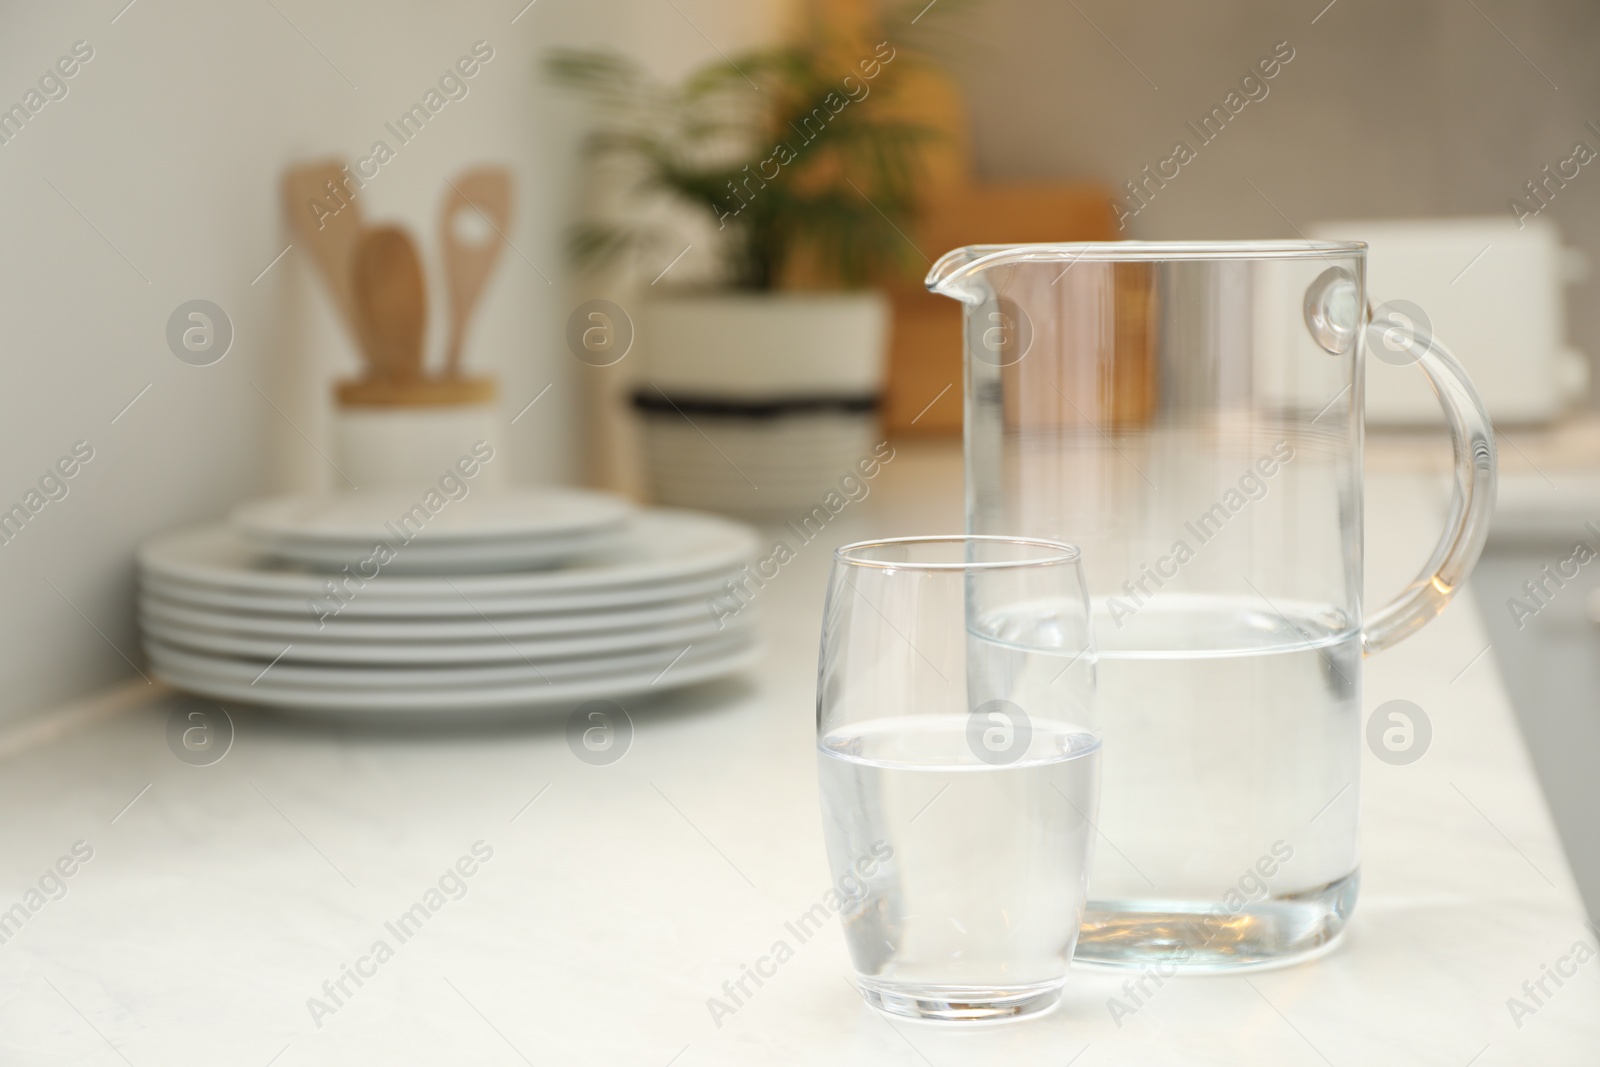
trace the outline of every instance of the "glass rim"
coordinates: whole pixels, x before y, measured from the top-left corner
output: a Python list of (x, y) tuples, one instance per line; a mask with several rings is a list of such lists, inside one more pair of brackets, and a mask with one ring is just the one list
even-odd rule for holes
[(1364, 256), (1369, 248), (1365, 241), (1315, 240), (1301, 238), (1221, 241), (1124, 241), (969, 245), (946, 252), (932, 266), (924, 281), (928, 290), (944, 293), (955, 280), (998, 265), (1032, 262), (1106, 263), (1133, 262), (1323, 259)]
[(1363, 240), (1291, 239), (1172, 241), (1149, 241), (1137, 240), (1086, 242), (1054, 242), (1003, 244), (976, 244), (961, 247), (946, 253), (940, 259), (956, 255), (991, 255), (1002, 251), (1022, 255), (1066, 256), (1106, 261), (1169, 259), (1258, 258), (1320, 258), (1332, 253), (1354, 255), (1366, 252), (1369, 246)]
[[(859, 541), (840, 546), (834, 550), (835, 563), (861, 567), (938, 572), (985, 571), (1081, 563), (1081, 551), (1078, 546), (1067, 542), (1020, 536), (948, 534), (944, 535), (916, 535)], [(1021, 545), (1046, 550), (1051, 555), (1012, 560), (944, 562), (922, 561), (893, 561), (864, 558), (856, 553), (870, 549), (898, 545), (950, 544), (948, 543), (975, 543)]]

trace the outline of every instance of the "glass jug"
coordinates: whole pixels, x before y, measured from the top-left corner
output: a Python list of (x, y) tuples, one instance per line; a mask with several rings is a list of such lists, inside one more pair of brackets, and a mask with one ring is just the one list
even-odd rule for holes
[[(1364, 243), (1107, 243), (970, 247), (948, 253), (931, 269), (928, 288), (965, 304), (967, 517), (970, 534), (1042, 537), (1080, 545), (1094, 610), (1099, 714), (1104, 730), (1100, 840), (1077, 957), (1081, 961), (1203, 970), (1278, 963), (1328, 947), (1349, 919), (1357, 894), (1362, 659), (1414, 632), (1441, 611), (1480, 555), (1493, 505), (1495, 460), (1491, 422), (1469, 378), (1412, 313), (1373, 316), (1365, 296)], [(1369, 350), (1391, 362), (1415, 362), (1428, 377), (1446, 413), (1455, 454), (1454, 501), (1444, 535), (1420, 574), (1394, 602), (1368, 616), (1362, 609), (1363, 358)]]

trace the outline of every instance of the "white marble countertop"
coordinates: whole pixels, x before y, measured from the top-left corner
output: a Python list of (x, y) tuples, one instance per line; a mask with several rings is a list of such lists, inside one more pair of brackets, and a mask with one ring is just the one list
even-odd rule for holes
[[(864, 1006), (851, 985), (844, 941), (836, 926), (810, 938), (734, 1015), (715, 1024), (706, 1005), (828, 888), (814, 783), (813, 694), (822, 584), (832, 543), (880, 533), (956, 531), (960, 524), (958, 453), (905, 447), (874, 485), (760, 594), (770, 654), (747, 678), (630, 705), (637, 733), (620, 763), (591, 767), (572, 755), (560, 720), (457, 732), (377, 732), (236, 710), (237, 737), (226, 758), (207, 768), (180, 763), (164, 739), (175, 698), (140, 683), (0, 740), (0, 1063), (80, 1065), (589, 1064), (695, 1067), (717, 1064), (1120, 1064), (1547, 1065), (1600, 1063), (1600, 965), (1570, 875), (1474, 609), (1462, 602), (1418, 636), (1368, 664), (1364, 711), (1401, 696), (1426, 708), (1435, 732), (1428, 755), (1408, 767), (1365, 761), (1363, 893), (1347, 937), (1331, 954), (1309, 964), (1250, 975), (1172, 980), (1119, 1029), (1106, 1008), (1127, 975), (1075, 970), (1060, 1011), (1032, 1022), (966, 1031), (885, 1019)], [(1396, 590), (1426, 554), (1439, 507), (1434, 481), (1390, 479), (1369, 486), (1369, 564), (1374, 591)], [(402, 940), (387, 925), (441, 889), (428, 918)], [(347, 965), (367, 974), (332, 1000)], [(1514, 1019), (1509, 997), (1533, 1008)], [(28, 914), (3, 925), (14, 902)]]

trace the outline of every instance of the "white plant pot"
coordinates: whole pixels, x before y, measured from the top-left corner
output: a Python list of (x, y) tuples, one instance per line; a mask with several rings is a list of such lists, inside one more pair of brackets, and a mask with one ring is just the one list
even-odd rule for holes
[(638, 333), (643, 374), (640, 384), (652, 383), (668, 393), (763, 398), (799, 394), (880, 395), (885, 384), (889, 306), (880, 293), (727, 293), (661, 297), (646, 304)]
[(639, 327), (640, 358), (635, 379), (634, 402), (641, 418), (645, 477), (653, 498), (659, 502), (765, 519), (798, 514), (819, 503), (872, 454), (880, 438), (876, 408), (885, 384), (889, 310), (885, 297), (870, 292), (841, 294), (785, 293), (763, 294), (730, 293), (657, 298), (645, 307)]
[[(334, 462), (342, 474), (361, 489), (422, 489), (437, 483), (464, 456), (470, 456), (476, 443), (483, 440), (496, 449), (497, 462), (485, 463), (476, 479), (476, 488), (495, 488), (504, 484), (504, 464), (500, 442), (496, 441), (498, 406), (492, 403), (431, 407), (335, 407), (333, 418)], [(351, 489), (340, 480), (340, 489)]]

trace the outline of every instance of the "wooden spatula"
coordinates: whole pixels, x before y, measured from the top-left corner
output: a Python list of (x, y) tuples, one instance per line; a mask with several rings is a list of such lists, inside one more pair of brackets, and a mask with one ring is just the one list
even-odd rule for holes
[(354, 197), (353, 181), (347, 185), (342, 165), (335, 159), (290, 168), (284, 173), (283, 190), (286, 211), (295, 242), (308, 252), (321, 273), (339, 313), (364, 359), (368, 357), (361, 319), (356, 310), (351, 281), (351, 263), (355, 247), (362, 233), (361, 211)]
[(423, 344), (427, 316), (426, 291), (422, 265), (413, 241), (401, 227), (391, 225), (371, 228), (364, 232), (354, 251), (351, 274), (354, 303), (368, 343), (369, 356), (376, 377), (391, 382), (411, 382), (421, 377)]
[(444, 373), (448, 377), (459, 377), (463, 342), (468, 319), (480, 297), (486, 281), (502, 251), (511, 222), (512, 185), (509, 171), (498, 166), (469, 169), (448, 184), (440, 217), (440, 243), (444, 257), (449, 299), (450, 323)]

